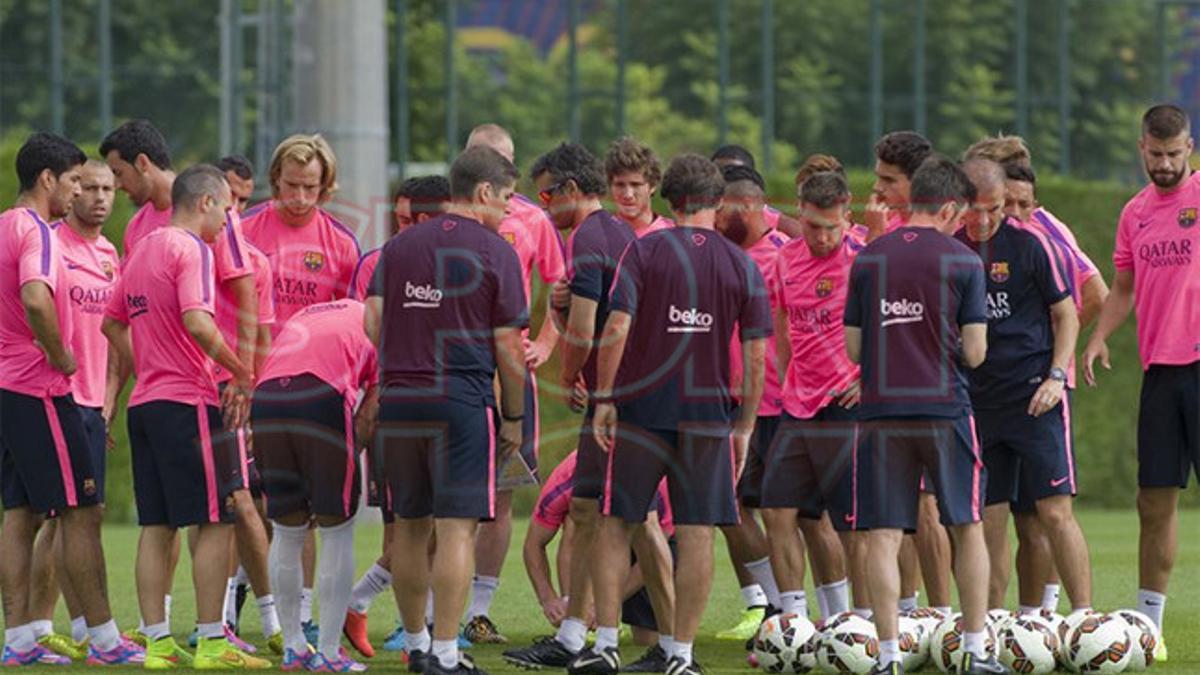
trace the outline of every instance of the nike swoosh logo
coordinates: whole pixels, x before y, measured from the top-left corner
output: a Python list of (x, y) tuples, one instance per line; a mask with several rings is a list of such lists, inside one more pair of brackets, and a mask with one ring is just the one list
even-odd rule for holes
[(1160, 606), (1161, 604), (1160, 602), (1149, 600), (1146, 601), (1147, 606)]
[(1054, 479), (1050, 481), (1050, 485), (1055, 488), (1060, 486), (1069, 480), (1069, 477), (1065, 477), (1058, 479)]

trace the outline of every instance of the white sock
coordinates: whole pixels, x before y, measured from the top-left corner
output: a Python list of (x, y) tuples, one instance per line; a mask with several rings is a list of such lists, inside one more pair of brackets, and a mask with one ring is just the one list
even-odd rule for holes
[(249, 581), (248, 575), (244, 567), (239, 564), (235, 573), (234, 578), (238, 586), (243, 586), (248, 585)]
[(867, 620), (871, 620), (873, 616), (873, 610), (869, 608), (857, 608), (857, 607), (853, 609), (853, 613), (862, 618)]
[(220, 639), (225, 639), (225, 627), (221, 621), (209, 623), (201, 623), (197, 624), (197, 632), (198, 636), (201, 640)]
[(49, 620), (35, 620), (28, 624), (34, 636), (34, 640), (39, 640), (43, 637), (52, 633), (53, 633), (53, 622)]
[(430, 590), (426, 598), (425, 621), (426, 625), (432, 625), (434, 620), (434, 602), (432, 590)]
[(374, 563), (352, 588), (350, 610), (361, 613), (366, 613), (375, 597), (389, 588), (392, 582), (392, 576), (389, 570), (381, 567), (378, 563)]
[(1056, 611), (1059, 603), (1060, 595), (1060, 584), (1046, 584), (1044, 588), (1041, 608), (1051, 611)]
[(849, 583), (848, 579), (844, 579), (824, 585), (828, 616), (833, 616), (850, 610), (850, 604)]
[(23, 653), (31, 650), (35, 647), (37, 643), (30, 626), (28, 624), (5, 630), (5, 645), (14, 651)]
[(264, 596), (256, 599), (259, 612), (263, 635), (268, 639), (280, 631), (281, 628), (278, 616), (275, 600), (273, 594), (268, 594)]
[(458, 648), (456, 639), (450, 640), (432, 640), (432, 656), (437, 659), (442, 668), (448, 670), (452, 670), (457, 667), (459, 659)]
[(1137, 596), (1137, 610), (1148, 616), (1153, 621), (1155, 625), (1161, 632), (1162, 628), (1162, 619), (1167, 596), (1164, 594), (1149, 590), (1143, 589), (1139, 589)]
[(964, 641), (963, 645), (964, 651), (982, 659), (987, 657), (985, 642), (985, 632), (964, 632), (963, 637)]
[(581, 651), (585, 643), (587, 630), (587, 626), (580, 620), (576, 618), (567, 618), (561, 623), (556, 635), (556, 640), (568, 650), (574, 653)]
[(169, 593), (164, 596), (164, 616), (167, 622), (169, 623), (171, 619), (172, 601), (172, 597)]
[[(823, 620), (830, 616), (826, 596), (825, 587), (821, 586), (815, 589), (815, 594), (818, 606), (819, 618)], [(781, 592), (781, 600), (785, 594)]]
[(86, 621), (83, 616), (71, 618), (71, 632), (72, 640), (78, 643), (83, 641), (88, 635)]
[(596, 638), (593, 650), (598, 653), (603, 650), (612, 647), (618, 647), (619, 631), (618, 627), (607, 627), (601, 626), (596, 629)]
[(223, 612), (224, 622), (228, 625), (237, 627), (238, 617), (236, 606), (236, 594), (238, 585), (236, 576), (232, 576), (227, 578), (227, 587), (223, 605)]
[(673, 636), (659, 634), (658, 645), (665, 655), (668, 661), (675, 653), (675, 643)]
[(1018, 614), (1035, 614), (1039, 613), (1043, 608), (1039, 606), (1020, 605), (1018, 610)]
[(879, 640), (880, 655), (879, 660), (879, 665), (886, 667), (892, 663), (901, 661), (900, 656), (899, 643), (898, 639), (890, 639), (888, 640)]
[(307, 528), (302, 526), (296, 527), (285, 526), (274, 521), (274, 533), (270, 546), (268, 559), (272, 586), (276, 602), (277, 614), (284, 636), (285, 646), (298, 654), (306, 654), (308, 645), (301, 627), (301, 601), (303, 574), (301, 559)]
[(322, 610), (319, 620), (319, 651), (330, 661), (338, 658), (346, 612), (349, 605), (355, 570), (354, 557), (354, 520), (348, 520), (334, 527), (319, 527), (322, 544), (319, 549), (318, 582)]
[(681, 642), (675, 641), (675, 656), (687, 664), (691, 664), (693, 660), (693, 642)]
[(804, 617), (808, 617), (808, 611), (806, 593), (803, 589), (798, 591), (788, 591), (780, 593), (780, 605), (777, 605), (784, 614), (795, 614)]
[(472, 600), (466, 617), (468, 621), (479, 615), (487, 616), (490, 610), (490, 606), (495, 592), (501, 582), (497, 577), (483, 576), (475, 576), (472, 585)]
[(765, 557), (759, 560), (746, 563), (744, 566), (764, 592), (771, 607), (779, 607), (780, 599), (780, 593), (774, 576), (769, 557)]
[(932, 608), (940, 613), (944, 617), (949, 617), (952, 612), (952, 608), (949, 606), (941, 606)]
[(769, 601), (764, 591), (761, 586), (756, 583), (741, 588), (741, 596), (747, 608), (765, 607)]
[(313, 605), (314, 589), (306, 587), (302, 589), (300, 596), (300, 615), (302, 623), (307, 623), (313, 621), (312, 603)]
[(98, 626), (88, 628), (88, 634), (90, 638), (90, 644), (94, 646), (98, 651), (105, 652), (115, 649), (121, 644), (121, 637), (115, 620), (111, 619), (110, 620)]
[(913, 596), (899, 599), (898, 608), (901, 611), (911, 611), (918, 608), (918, 595), (914, 594)]
[(419, 651), (428, 654), (430, 650), (432, 640), (428, 629), (422, 629), (421, 633), (413, 633), (405, 632), (405, 639), (406, 649), (410, 654), (415, 651)]
[(170, 626), (169, 622), (166, 621), (156, 624), (144, 626), (142, 630), (147, 639), (147, 643), (157, 640), (170, 634)]

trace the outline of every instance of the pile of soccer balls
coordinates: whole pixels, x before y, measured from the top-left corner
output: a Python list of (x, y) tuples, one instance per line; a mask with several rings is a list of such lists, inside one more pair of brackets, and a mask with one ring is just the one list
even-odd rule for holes
[[(989, 612), (986, 647), (1014, 672), (1024, 675), (1043, 675), (1059, 668), (1078, 673), (1113, 673), (1144, 670), (1152, 664), (1159, 637), (1156, 627), (1144, 614), (1128, 609), (1105, 614), (1080, 612), (1065, 618), (1053, 613), (1015, 615), (1002, 609)], [(778, 614), (765, 620), (753, 642), (752, 663), (769, 673), (801, 673), (814, 672), (866, 674), (875, 666), (880, 651), (874, 623), (848, 612), (830, 618), (820, 629), (804, 617), (793, 614)], [(914, 672), (931, 664), (940, 672), (954, 673), (963, 656), (963, 629), (961, 613), (944, 616), (934, 610), (923, 608), (902, 614), (899, 625), (899, 645), (905, 672)]]

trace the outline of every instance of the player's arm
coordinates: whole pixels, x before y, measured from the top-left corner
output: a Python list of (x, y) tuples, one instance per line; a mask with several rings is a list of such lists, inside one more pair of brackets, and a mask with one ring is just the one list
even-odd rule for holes
[[(129, 325), (110, 316), (106, 316), (102, 322), (101, 331), (109, 343), (110, 353), (115, 352), (120, 362), (129, 364), (133, 363), (132, 348)], [(110, 358), (109, 365), (110, 374), (114, 365), (113, 359)], [(121, 391), (117, 389), (113, 394), (114, 407), (117, 394)], [(107, 399), (108, 391), (106, 391), (106, 406), (108, 402)]]
[(776, 229), (791, 238), (799, 238), (803, 236), (802, 229), (799, 221), (785, 214), (781, 214), (777, 224)]
[(1109, 293), (1109, 288), (1100, 274), (1093, 274), (1084, 283), (1081, 289), (1081, 305), (1079, 313), (1080, 332), (1090, 326), (1098, 317), (1102, 307)]
[(615, 406), (611, 400), (617, 371), (625, 350), (628, 334), (632, 321), (632, 315), (622, 310), (613, 310), (609, 315), (604, 328), (604, 338), (599, 349), (597, 360), (597, 381), (595, 395), (598, 401), (594, 417), (594, 431), (597, 441), (603, 449), (611, 448), (615, 439), (617, 418)]
[(1098, 357), (1106, 370), (1111, 368), (1106, 340), (1128, 317), (1134, 306), (1134, 275), (1132, 269), (1118, 269), (1115, 274), (1112, 286), (1100, 309), (1095, 328), (1082, 355), (1085, 378), (1089, 385), (1095, 386), (1096, 382), (1093, 367), (1094, 362)]
[[(576, 533), (576, 527), (574, 521), (569, 517), (564, 521), (561, 531), (561, 535), (556, 555), (555, 565), (559, 587), (565, 591), (571, 588), (570, 582), (571, 576), (570, 571)], [(563, 595), (564, 604), (568, 596)]]
[(233, 375), (234, 379), (232, 386), (227, 387), (222, 401), (224, 410), (226, 427), (232, 429), (242, 425), (247, 421), (248, 411), (248, 400), (253, 388), (254, 373), (249, 365), (242, 362), (224, 340), (211, 314), (207, 311), (199, 309), (186, 310), (182, 316), (184, 327), (202, 351)]
[(102, 416), (106, 424), (110, 423), (116, 411), (118, 399), (126, 384), (131, 373), (132, 360), (124, 357), (117, 347), (110, 342), (108, 346), (104, 402), (103, 401)]
[(271, 325), (259, 323), (257, 326), (257, 338), (255, 342), (255, 351), (253, 360), (255, 373), (260, 373), (263, 365), (270, 353), (272, 345), (271, 329)]
[(735, 476), (740, 477), (749, 447), (749, 442), (755, 426), (764, 388), (765, 368), (766, 338), (755, 338), (742, 341), (743, 374), (742, 395), (738, 418), (734, 421)]
[[(1079, 319), (1073, 299), (1068, 296), (1050, 306), (1051, 321), (1054, 338), (1051, 367), (1065, 372), (1073, 355), (1079, 332)], [(1031, 416), (1039, 416), (1050, 410), (1060, 402), (1066, 386), (1065, 378), (1061, 380), (1046, 377), (1031, 399), (1027, 411)]]
[(258, 333), (258, 303), (253, 274), (247, 274), (224, 282), (237, 308), (237, 332), (238, 336), (237, 355), (242, 364), (257, 364), (256, 352)]
[(562, 343), (560, 385), (569, 393), (573, 387), (590, 355), (595, 334), (595, 324), (597, 301), (577, 295), (572, 294), (565, 329), (562, 335)]
[(983, 363), (986, 358), (987, 346), (986, 336), (987, 332), (987, 323), (969, 323), (961, 326), (960, 331), (963, 345), (962, 352), (962, 361), (965, 366), (972, 369), (976, 368)]
[(364, 315), (364, 330), (370, 342), (378, 348), (382, 346), (380, 344), (381, 328), (381, 319), (383, 304), (383, 298), (377, 295), (372, 295), (366, 299)]
[(524, 412), (524, 381), (526, 371), (520, 327), (501, 326), (493, 328), (493, 339), (500, 389), (499, 407), (501, 416), (500, 435), (502, 456), (506, 457), (517, 451), (521, 443), (522, 424)]
[(60, 372), (69, 376), (75, 373), (77, 365), (73, 355), (63, 343), (52, 290), (47, 283), (40, 281), (31, 281), (21, 286), (20, 296), (27, 320), (34, 337), (45, 353), (51, 366)]
[(861, 364), (862, 329), (856, 326), (844, 325), (844, 339), (847, 355), (850, 361), (856, 364)]
[(791, 351), (789, 327), (786, 309), (782, 306), (775, 309), (774, 314), (774, 329), (778, 376), (780, 383), (785, 382), (787, 373), (792, 355)]
[(552, 312), (547, 312), (543, 319), (538, 333), (534, 341), (526, 351), (527, 364), (530, 369), (536, 369), (549, 360), (560, 337), (560, 333), (552, 317)]
[(523, 557), (529, 579), (539, 603), (550, 622), (556, 626), (565, 617), (556, 617), (554, 607), (559, 599), (559, 594), (555, 589), (550, 574), (550, 567), (547, 552), (547, 547), (557, 534), (557, 530), (549, 528), (535, 521), (530, 523), (523, 546)]
[(366, 388), (362, 401), (354, 416), (354, 426), (358, 448), (369, 448), (377, 426), (379, 406), (379, 388), (377, 384), (373, 384)]

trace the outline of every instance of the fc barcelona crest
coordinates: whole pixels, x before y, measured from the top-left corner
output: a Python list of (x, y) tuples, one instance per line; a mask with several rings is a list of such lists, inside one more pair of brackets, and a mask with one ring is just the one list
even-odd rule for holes
[(832, 293), (834, 286), (834, 282), (831, 278), (823, 277), (817, 281), (815, 288), (816, 295), (821, 298), (827, 297)]
[(320, 272), (324, 266), (324, 257), (322, 253), (313, 251), (309, 251), (304, 254), (303, 262), (306, 269), (314, 273)]
[(95, 495), (97, 492), (96, 484), (95, 480), (91, 478), (87, 478), (82, 482), (82, 487), (84, 494), (90, 497)]
[(114, 269), (112, 264), (109, 260), (105, 260), (100, 263), (101, 270), (109, 281), (113, 280), (114, 276)]
[(992, 262), (989, 273), (990, 279), (996, 283), (1004, 283), (1010, 278), (1009, 265), (1007, 261), (1000, 261), (998, 262)]
[(1188, 207), (1180, 210), (1178, 214), (1177, 221), (1181, 228), (1191, 228), (1197, 221), (1198, 209), (1194, 207)]
[(511, 245), (515, 245), (515, 232), (501, 232), (502, 237)]

